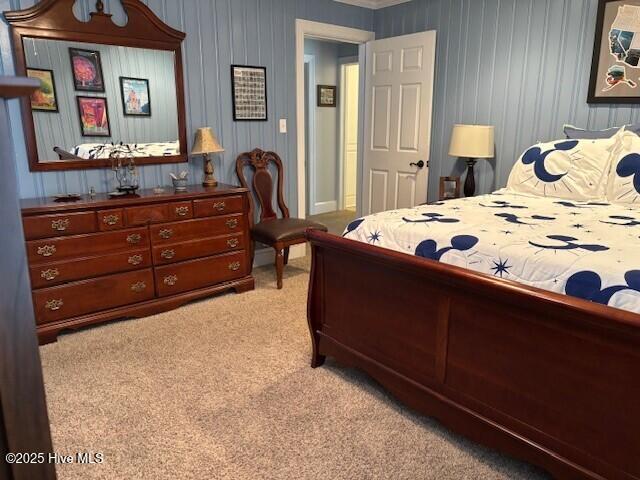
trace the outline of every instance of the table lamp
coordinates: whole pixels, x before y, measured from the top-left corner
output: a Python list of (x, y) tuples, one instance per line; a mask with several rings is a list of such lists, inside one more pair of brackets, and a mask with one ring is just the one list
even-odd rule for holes
[(195, 139), (191, 154), (194, 155), (203, 155), (205, 160), (204, 165), (204, 173), (203, 186), (216, 186), (217, 182), (214, 175), (214, 169), (210, 154), (224, 152), (224, 148), (219, 143), (212, 131), (211, 127), (204, 127), (202, 128), (198, 128), (195, 134)]
[(494, 127), (482, 125), (466, 125), (456, 124), (453, 128), (449, 152), (450, 156), (462, 158), (467, 158), (466, 162), (468, 167), (467, 174), (464, 186), (464, 193), (466, 197), (474, 196), (475, 192), (474, 166), (478, 158), (493, 158), (495, 153), (494, 138)]

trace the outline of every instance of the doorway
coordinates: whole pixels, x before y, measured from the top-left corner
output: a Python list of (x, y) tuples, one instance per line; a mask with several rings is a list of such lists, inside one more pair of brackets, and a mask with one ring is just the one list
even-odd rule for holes
[(356, 217), (357, 191), (357, 175), (359, 82), (358, 45), (351, 43), (305, 38), (304, 45), (305, 118), (306, 196), (308, 200), (305, 212), (308, 218), (326, 224), (333, 233), (342, 233), (344, 227)]
[[(298, 167), (298, 217), (312, 217), (327, 225), (331, 232), (341, 234), (348, 223), (356, 217), (360, 202), (361, 178), (360, 170), (363, 135), (362, 114), (364, 106), (360, 93), (362, 76), (360, 68), (364, 59), (364, 44), (375, 38), (374, 32), (297, 19), (296, 24), (296, 39)], [(335, 105), (326, 105), (335, 87)], [(326, 102), (321, 102), (318, 93), (319, 86), (330, 87), (321, 91)], [(333, 58), (329, 69), (325, 68), (329, 56)]]

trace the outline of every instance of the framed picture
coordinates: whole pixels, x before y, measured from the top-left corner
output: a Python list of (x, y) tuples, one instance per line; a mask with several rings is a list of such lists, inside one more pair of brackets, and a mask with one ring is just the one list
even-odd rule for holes
[(151, 116), (151, 109), (149, 89), (149, 83), (148, 79), (144, 79), (127, 77), (120, 77), (120, 82), (122, 102), (124, 115), (133, 116)]
[(40, 82), (40, 88), (31, 95), (31, 107), (33, 111), (57, 112), (59, 111), (57, 101), (56, 91), (55, 87), (54, 74), (52, 70), (45, 69), (27, 68), (27, 76), (31, 78), (37, 78)]
[(100, 97), (93, 97), (77, 96), (77, 102), (82, 136), (91, 136), (110, 137), (110, 132), (108, 114), (107, 99)]
[(440, 177), (439, 200), (445, 200), (459, 198), (460, 196), (460, 177), (444, 176)]
[(317, 85), (317, 107), (336, 107), (337, 93), (336, 86), (324, 85)]
[(267, 104), (266, 67), (231, 65), (233, 114), (234, 121), (268, 121)]
[(640, 0), (599, 0), (594, 48), (588, 97), (588, 103), (640, 103)]
[(69, 48), (70, 59), (75, 89), (79, 91), (105, 92), (105, 89), (101, 64), (100, 53), (99, 51), (81, 49), (73, 48)]

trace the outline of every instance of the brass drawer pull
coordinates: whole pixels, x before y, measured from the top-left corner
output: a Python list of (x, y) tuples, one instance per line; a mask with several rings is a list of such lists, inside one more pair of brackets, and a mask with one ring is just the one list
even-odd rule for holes
[(235, 238), (231, 239), (228, 239), (227, 241), (227, 245), (232, 248), (234, 248), (238, 246), (239, 244), (239, 240)]
[(45, 245), (37, 248), (37, 254), (42, 256), (47, 257), (51, 256), (55, 254), (57, 250), (55, 246), (56, 245)]
[(103, 223), (107, 225), (112, 226), (117, 224), (119, 220), (119, 215), (112, 214), (110, 215), (105, 215), (103, 218)]
[(59, 270), (57, 269), (49, 269), (41, 271), (41, 277), (46, 280), (49, 281), (54, 280), (59, 274)]
[(189, 212), (189, 207), (187, 206), (179, 206), (181, 207), (176, 207), (175, 211), (178, 216), (186, 216)]
[(64, 302), (60, 299), (52, 299), (54, 300), (50, 300), (45, 303), (45, 309), (47, 309), (51, 311), (56, 311), (60, 309), (64, 304)]
[(143, 260), (143, 256), (139, 254), (135, 254), (137, 255), (130, 256), (128, 259), (128, 263), (132, 265), (139, 265)]
[(67, 218), (63, 219), (52, 220), (51, 226), (52, 230), (61, 232), (66, 230), (70, 225), (70, 220)]
[(139, 234), (129, 234), (126, 239), (128, 243), (132, 244), (136, 244), (140, 242), (142, 238), (143, 237)]
[(173, 235), (173, 231), (170, 229), (162, 229), (164, 230), (160, 230), (159, 235), (162, 239), (168, 239), (172, 237)]
[(235, 219), (230, 219), (226, 221), (226, 225), (230, 228), (236, 228), (238, 225), (238, 220), (234, 218)]
[(131, 285), (131, 290), (137, 293), (139, 293), (145, 290), (146, 288), (146, 284), (144, 281), (140, 281)]
[(161, 252), (161, 257), (165, 259), (171, 259), (175, 257), (175, 251), (172, 249), (166, 249)]
[(235, 271), (239, 270), (241, 266), (240, 262), (233, 262), (228, 265), (228, 269), (234, 271)]
[(218, 211), (222, 211), (225, 210), (226, 206), (226, 202), (222, 201), (220, 202), (216, 202), (213, 204), (213, 208)]
[(169, 286), (173, 286), (177, 283), (178, 277), (175, 275), (170, 275), (165, 277), (164, 276), (163, 282), (164, 284)]

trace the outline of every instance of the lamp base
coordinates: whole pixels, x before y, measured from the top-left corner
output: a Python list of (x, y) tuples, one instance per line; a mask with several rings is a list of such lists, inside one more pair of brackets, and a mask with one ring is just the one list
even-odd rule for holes
[(477, 160), (473, 159), (467, 159), (466, 161), (468, 169), (467, 170), (467, 174), (464, 186), (464, 193), (466, 197), (470, 197), (474, 196), (475, 192), (475, 183), (474, 166)]
[(211, 159), (209, 155), (205, 155), (204, 173), (204, 177), (202, 185), (206, 187), (211, 187), (219, 185), (215, 178), (214, 173), (214, 168)]

